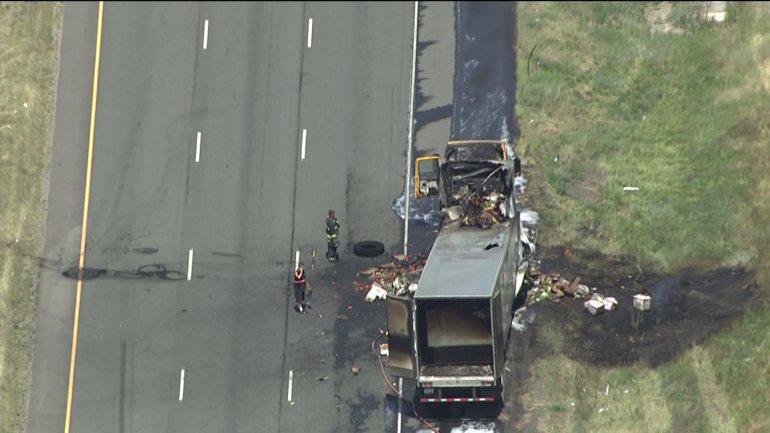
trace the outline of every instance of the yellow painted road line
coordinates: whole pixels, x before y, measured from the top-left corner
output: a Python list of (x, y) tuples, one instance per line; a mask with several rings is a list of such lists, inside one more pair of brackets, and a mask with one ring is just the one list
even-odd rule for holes
[(71, 420), (74, 379), (78, 337), (80, 309), (82, 288), (82, 280), (84, 265), (88, 216), (90, 193), (94, 138), (100, 58), (102, 27), (103, 21), (103, 2), (100, 0), (98, 8), (95, 60), (93, 82), (87, 161), (82, 227), (77, 284), (76, 288), (75, 311), (74, 316), (70, 366), (67, 397), (64, 432), (69, 433)]

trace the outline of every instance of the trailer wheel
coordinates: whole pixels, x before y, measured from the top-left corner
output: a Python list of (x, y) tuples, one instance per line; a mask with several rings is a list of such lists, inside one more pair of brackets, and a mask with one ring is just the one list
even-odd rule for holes
[(375, 241), (362, 241), (355, 244), (353, 248), (353, 251), (355, 255), (363, 257), (376, 257), (382, 255), (385, 251), (385, 247), (381, 242)]

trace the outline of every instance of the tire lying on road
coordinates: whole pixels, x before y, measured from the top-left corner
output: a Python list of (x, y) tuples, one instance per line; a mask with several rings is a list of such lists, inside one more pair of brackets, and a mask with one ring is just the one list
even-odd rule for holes
[(383, 254), (385, 251), (385, 247), (381, 242), (377, 241), (362, 241), (357, 243), (353, 247), (353, 251), (355, 255), (363, 257), (376, 257)]

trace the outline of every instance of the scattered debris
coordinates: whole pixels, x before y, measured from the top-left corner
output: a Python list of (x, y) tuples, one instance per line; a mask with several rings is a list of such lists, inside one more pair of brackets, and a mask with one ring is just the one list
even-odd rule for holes
[(339, 314), (341, 315), (337, 315), (336, 318), (338, 320), (349, 320), (349, 318), (348, 316), (344, 314)]
[(606, 297), (600, 294), (595, 292), (590, 300), (585, 302), (584, 306), (591, 314), (595, 315), (602, 311), (610, 311), (614, 310), (617, 306), (618, 302), (614, 297)]
[(413, 296), (417, 289), (417, 285), (427, 258), (426, 254), (408, 255), (393, 255), (393, 261), (369, 268), (358, 273), (358, 277), (365, 276), (366, 280), (358, 279), (353, 281), (355, 291), (368, 293), (365, 298), (366, 302), (372, 302), (377, 299), (385, 299), (388, 293), (400, 296)]
[(617, 301), (614, 297), (608, 297), (604, 298), (603, 303), (604, 308), (606, 311), (610, 311), (614, 310), (617, 306), (618, 302)]
[(578, 275), (571, 280), (567, 280), (558, 273), (551, 273), (544, 275), (540, 274), (539, 265), (530, 265), (528, 275), (532, 284), (529, 301), (531, 303), (541, 302), (547, 300), (554, 302), (560, 302), (562, 298), (567, 296), (575, 298), (582, 298), (590, 296), (590, 299), (583, 303), (585, 309), (594, 315), (598, 314), (603, 311), (612, 311), (617, 308), (618, 302), (616, 298), (612, 297), (606, 297), (601, 294), (596, 292), (597, 288), (589, 289), (588, 285), (581, 283), (581, 277)]
[(512, 327), (516, 330), (520, 332), (524, 332), (528, 324), (533, 323), (535, 319), (535, 315), (534, 311), (527, 310), (525, 306), (519, 308), (514, 312), (514, 316), (512, 320)]
[(365, 298), (365, 302), (372, 302), (376, 299), (385, 299), (387, 295), (387, 291), (386, 291), (376, 282), (371, 284), (371, 288), (367, 294)]
[(531, 293), (531, 302), (540, 302), (549, 299), (554, 302), (558, 302), (559, 299), (567, 295), (577, 298), (586, 297), (589, 293), (588, 285), (580, 284), (581, 279), (578, 275), (571, 281), (567, 280), (557, 273), (551, 273), (547, 275), (541, 275), (538, 270), (536, 274), (529, 273), (533, 286)]
[(575, 296), (576, 292), (577, 292), (577, 288), (580, 284), (581, 278), (580, 276), (576, 276), (567, 286), (562, 288), (562, 291), (570, 295)]
[[(442, 226), (448, 223), (458, 223), (462, 226), (468, 226), (487, 229), (505, 221), (510, 217), (509, 213), (513, 199), (512, 176), (510, 161), (469, 161), (455, 160), (442, 165), (442, 178), (447, 181), (443, 185), (444, 194), (446, 199), (446, 206), (441, 210)], [(497, 158), (499, 154), (492, 157)]]
[(488, 195), (482, 198), (480, 195), (471, 193), (467, 198), (465, 205), (466, 212), (461, 219), (462, 226), (470, 226), (487, 229), (505, 220), (505, 196), (494, 191)]
[(379, 269), (375, 267), (371, 267), (367, 269), (358, 273), (363, 274), (368, 276), (373, 274)]
[(604, 303), (595, 299), (592, 299), (585, 302), (584, 306), (587, 311), (593, 315), (596, 315), (602, 311), (603, 311), (604, 307)]

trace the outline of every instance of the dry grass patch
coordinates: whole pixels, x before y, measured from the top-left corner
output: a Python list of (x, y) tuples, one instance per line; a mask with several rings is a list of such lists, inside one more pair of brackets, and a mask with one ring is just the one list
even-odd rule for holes
[(35, 311), (37, 296), (38, 258), (42, 248), (45, 218), (46, 185), (52, 140), (54, 103), (62, 9), (59, 3), (13, 3), (0, 3), (0, 81), (0, 224), (0, 340), (0, 432), (24, 432), (26, 425), (26, 407), (30, 377), (31, 356), (34, 340)]

